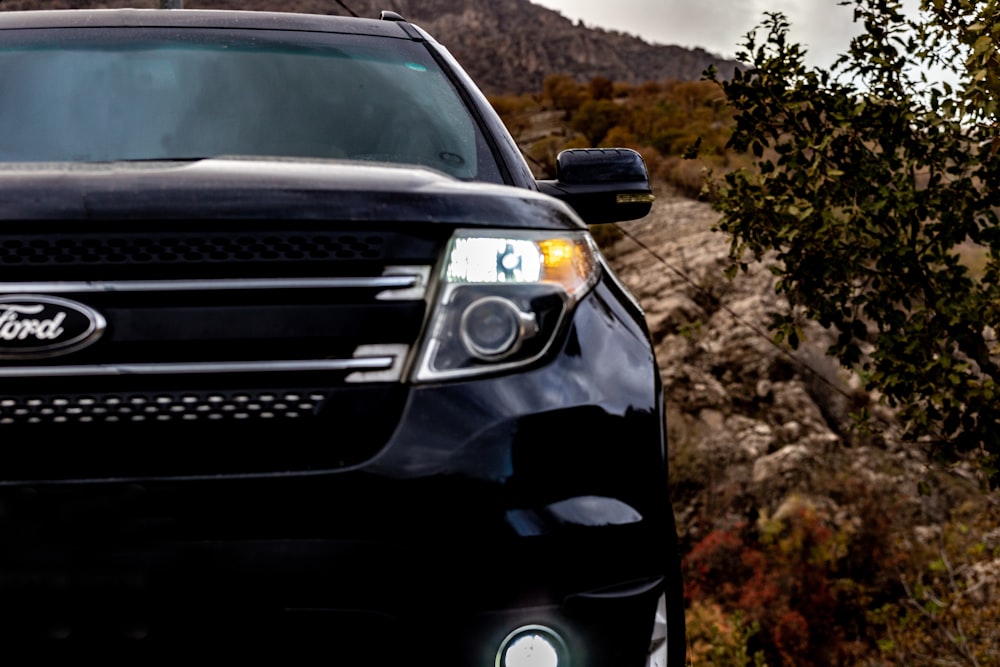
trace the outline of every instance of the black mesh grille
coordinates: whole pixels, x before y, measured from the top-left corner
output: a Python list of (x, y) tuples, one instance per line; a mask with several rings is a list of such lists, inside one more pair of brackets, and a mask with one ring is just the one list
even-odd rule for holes
[(328, 234), (324, 233), (262, 233), (255, 234), (162, 234), (138, 236), (131, 234), (109, 234), (98, 236), (80, 236), (40, 238), (36, 235), (6, 235), (0, 243), (0, 266), (48, 265), (63, 266), (85, 265), (160, 264), (232, 262), (266, 262), (352, 260), (380, 260), (386, 257), (387, 237), (375, 234), (355, 233)]
[(229, 391), (168, 393), (164, 392), (146, 393), (0, 397), (0, 425), (24, 424), (152, 423), (159, 424), (167, 422), (198, 422), (298, 419), (313, 417), (326, 399), (325, 392), (307, 391)]
[(283, 473), (335, 469), (365, 461), (382, 447), (394, 428), (407, 395), (406, 388), (398, 383), (346, 387), (258, 388), (198, 390), (173, 390), (61, 394), (0, 395), (0, 438), (20, 445), (0, 448), (0, 484), (14, 480), (90, 479)]
[(180, 279), (211, 277), (241, 278), (364, 275), (379, 275), (385, 266), (435, 263), (448, 234), (445, 229), (417, 232), (405, 229), (317, 229), (301, 226), (275, 226), (255, 222), (238, 229), (187, 222), (164, 230), (162, 224), (140, 234), (117, 226), (81, 233), (78, 228), (54, 226), (40, 232), (36, 229), (26, 230), (23, 223), (10, 223), (0, 239), (0, 282), (73, 280)]

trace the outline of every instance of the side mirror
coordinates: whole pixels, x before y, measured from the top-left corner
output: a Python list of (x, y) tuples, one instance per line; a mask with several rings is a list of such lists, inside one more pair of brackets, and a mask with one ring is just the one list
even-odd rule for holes
[(637, 151), (625, 148), (564, 149), (556, 158), (557, 176), (555, 180), (537, 180), (539, 190), (570, 204), (588, 225), (602, 224), (641, 218), (649, 213), (654, 199), (645, 162)]

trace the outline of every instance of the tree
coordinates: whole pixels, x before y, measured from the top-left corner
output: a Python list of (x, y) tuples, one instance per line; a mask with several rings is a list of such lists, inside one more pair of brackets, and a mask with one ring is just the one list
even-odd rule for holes
[(609, 100), (613, 98), (615, 92), (614, 87), (614, 83), (606, 77), (599, 76), (591, 79), (588, 86), (590, 97), (595, 100)]
[(551, 102), (554, 108), (563, 112), (566, 118), (580, 106), (585, 97), (583, 87), (570, 76), (563, 74), (548, 75), (543, 82), (543, 97)]
[(573, 115), (570, 122), (571, 127), (585, 136), (590, 145), (598, 146), (610, 130), (620, 123), (623, 113), (623, 109), (613, 101), (605, 99), (589, 100), (582, 103)]
[[(805, 67), (803, 47), (788, 40), (789, 23), (782, 13), (767, 13), (761, 25), (746, 36), (739, 59), (752, 67), (720, 81), (710, 69), (705, 75), (720, 86), (734, 112), (735, 125), (727, 147), (752, 156), (751, 167), (709, 177), (708, 192), (721, 218), (718, 229), (731, 236), (729, 276), (735, 276), (752, 262), (768, 262), (788, 306), (769, 323), (777, 340), (797, 347), (805, 317), (839, 334), (829, 351), (895, 409), (909, 439), (927, 444), (939, 463), (975, 460), (985, 482), (1000, 484), (1000, 370), (997, 332), (1000, 328), (1000, 127), (997, 116), (1000, 99), (1000, 8), (998, 0), (921, 0), (919, 13), (906, 14), (898, 0), (846, 0), (863, 31), (829, 70)], [(981, 264), (965, 261), (972, 252), (983, 258)]]

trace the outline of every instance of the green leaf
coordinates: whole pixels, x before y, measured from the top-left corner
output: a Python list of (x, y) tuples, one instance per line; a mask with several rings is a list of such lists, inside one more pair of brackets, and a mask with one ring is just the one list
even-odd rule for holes
[[(1000, 369), (975, 335), (987, 323), (1000, 328), (1000, 305), (1000, 261), (973, 278), (956, 252), (971, 240), (993, 257), (1000, 257), (1000, 227), (996, 186), (1000, 181), (1000, 141), (995, 140), (1000, 101), (1000, 23), (994, 15), (995, 0), (930, 0), (918, 20), (904, 17), (896, 0), (844, 0), (853, 7), (862, 32), (838, 60), (835, 75), (804, 65), (802, 48), (788, 40), (786, 19), (770, 15), (753, 47), (755, 71), (724, 91), (737, 121), (729, 145), (744, 147), (757, 158), (756, 167), (713, 191), (713, 204), (723, 217), (719, 225), (743, 258), (778, 257), (774, 289), (795, 310), (822, 326), (836, 326), (843, 336), (828, 349), (844, 366), (866, 364), (866, 386), (897, 409), (907, 437), (940, 439), (943, 433), (960, 433), (972, 443), (940, 445), (941, 460), (953, 462), (963, 452), (980, 448), (984, 459), (1000, 460), (1000, 430), (984, 398), (1000, 381)], [(942, 81), (928, 87), (926, 74), (938, 67), (935, 58), (951, 53), (969, 55), (958, 86)], [(790, 320), (775, 320), (787, 345), (797, 349), (802, 329)], [(1000, 485), (1000, 473), (981, 469)], [(770, 146), (778, 158), (761, 160)]]

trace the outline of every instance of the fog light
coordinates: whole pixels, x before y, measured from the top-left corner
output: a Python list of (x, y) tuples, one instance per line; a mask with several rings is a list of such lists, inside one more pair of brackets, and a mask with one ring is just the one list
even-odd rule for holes
[(496, 667), (568, 667), (568, 656), (565, 644), (556, 632), (544, 626), (534, 625), (519, 628), (507, 636), (501, 644), (497, 654)]
[(469, 305), (462, 315), (460, 325), (462, 340), (469, 352), (482, 359), (497, 359), (517, 351), (524, 339), (536, 335), (538, 328), (534, 314), (523, 312), (510, 300), (499, 297), (484, 297)]

